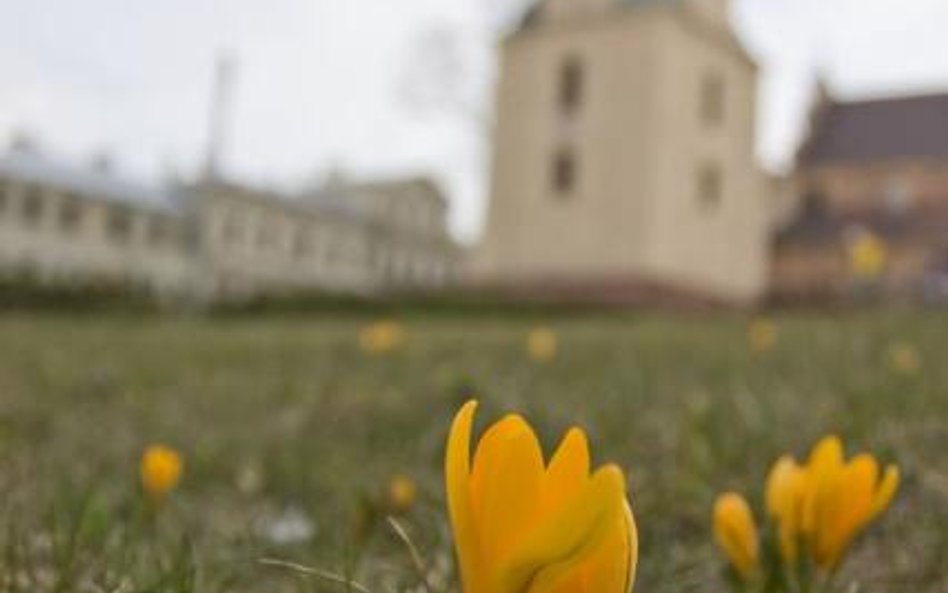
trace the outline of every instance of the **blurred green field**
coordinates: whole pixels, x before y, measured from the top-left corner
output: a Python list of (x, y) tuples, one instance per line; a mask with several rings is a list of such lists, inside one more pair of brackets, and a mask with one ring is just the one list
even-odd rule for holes
[[(365, 509), (394, 474), (409, 474), (420, 485), (419, 503), (401, 519), (425, 557), (436, 581), (451, 582), (450, 546), (442, 508), (441, 466), (444, 440), (452, 413), (472, 393), (481, 398), (480, 425), (510, 410), (522, 411), (540, 432), (547, 449), (573, 423), (588, 429), (597, 461), (617, 461), (628, 471), (633, 507), (642, 532), (638, 591), (723, 591), (720, 562), (709, 536), (709, 512), (715, 493), (726, 488), (745, 491), (759, 504), (763, 480), (771, 462), (785, 450), (801, 455), (827, 431), (843, 435), (850, 450), (869, 449), (902, 466), (906, 477), (896, 505), (853, 551), (843, 577), (859, 585), (853, 592), (948, 592), (948, 314), (941, 312), (865, 312), (839, 315), (794, 314), (775, 317), (781, 332), (774, 351), (754, 355), (746, 342), (747, 318), (736, 316), (609, 315), (555, 318), (451, 317), (401, 319), (409, 335), (405, 347), (387, 356), (368, 356), (359, 350), (358, 333), (367, 319), (295, 316), (240, 319), (6, 316), (0, 319), (0, 586), (3, 593), (55, 591), (341, 591), (345, 589), (258, 562), (261, 557), (281, 558), (342, 573), (350, 569), (376, 592), (419, 589), (405, 550), (384, 523), (370, 527)], [(156, 517), (143, 508), (136, 475), (141, 450), (150, 442), (168, 442), (186, 455), (186, 476), (167, 508)], [(560, 336), (560, 355), (546, 364), (531, 362), (524, 352), (525, 334), (536, 325), (550, 325)], [(921, 353), (920, 373), (897, 373), (887, 363), (888, 348), (903, 341)]]

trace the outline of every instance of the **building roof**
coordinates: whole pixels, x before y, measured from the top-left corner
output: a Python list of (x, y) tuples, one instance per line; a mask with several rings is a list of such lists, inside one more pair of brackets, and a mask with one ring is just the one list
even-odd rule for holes
[(948, 94), (932, 95), (853, 102), (829, 102), (823, 106), (814, 121), (814, 126), (809, 138), (802, 148), (799, 157), (799, 163), (804, 166), (849, 162), (863, 162), (894, 159), (927, 157), (948, 158)]
[(53, 187), (89, 198), (124, 203), (134, 206), (170, 211), (176, 209), (176, 197), (173, 191), (143, 185), (117, 177), (115, 174), (90, 167), (72, 165), (32, 150), (17, 150), (13, 149), (0, 157), (0, 177), (30, 183)]
[[(527, 10), (524, 14), (515, 30), (517, 32), (528, 30), (538, 23), (542, 7), (544, 0), (536, 0)], [(679, 4), (684, 0), (613, 0), (618, 8), (641, 8), (655, 6), (670, 6)]]

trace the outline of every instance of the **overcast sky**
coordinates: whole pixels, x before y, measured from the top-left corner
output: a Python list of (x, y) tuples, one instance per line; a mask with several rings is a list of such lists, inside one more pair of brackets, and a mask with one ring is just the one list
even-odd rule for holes
[[(238, 59), (239, 70), (224, 165), (228, 173), (254, 183), (292, 187), (335, 168), (357, 177), (423, 173), (435, 175), (452, 197), (452, 229), (468, 241), (479, 234), (486, 200), (483, 124), (475, 115), (479, 98), (488, 97), (493, 71), (491, 32), (524, 4), (515, 0), (0, 0), (0, 144), (21, 130), (38, 137), (45, 149), (76, 160), (104, 150), (112, 154), (124, 175), (153, 180), (172, 171), (188, 176), (198, 169), (206, 144), (210, 89), (216, 56), (226, 49)], [(816, 70), (826, 74), (838, 94), (851, 97), (948, 88), (948, 0), (734, 0), (734, 22), (741, 38), (763, 67), (759, 136), (760, 161), (771, 169), (784, 166), (794, 147)], [(418, 79), (418, 62), (441, 69), (460, 85), (464, 109), (430, 110), (405, 88)], [(454, 43), (443, 42), (446, 30), (458, 33)]]

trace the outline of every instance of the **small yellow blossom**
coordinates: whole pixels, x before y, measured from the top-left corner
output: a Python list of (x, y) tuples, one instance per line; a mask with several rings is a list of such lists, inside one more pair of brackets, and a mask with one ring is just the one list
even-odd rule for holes
[(167, 496), (177, 485), (180, 480), (183, 470), (183, 460), (177, 451), (165, 445), (151, 445), (144, 451), (140, 464), (140, 475), (143, 489), (153, 502), (162, 503)]
[(751, 579), (758, 569), (760, 543), (757, 529), (750, 506), (741, 495), (730, 492), (719, 496), (714, 505), (713, 520), (715, 537), (718, 544), (734, 568), (745, 581)]
[(898, 343), (891, 346), (887, 352), (887, 363), (890, 370), (895, 373), (908, 376), (915, 375), (921, 370), (922, 362), (918, 350), (910, 344), (906, 343)]
[(782, 553), (788, 562), (795, 562), (798, 554), (795, 542), (804, 541), (815, 566), (831, 573), (838, 567), (853, 540), (889, 506), (897, 490), (899, 482), (899, 469), (890, 465), (880, 476), (880, 467), (876, 458), (868, 454), (860, 454), (846, 461), (842, 443), (837, 437), (826, 437), (814, 447), (806, 465), (802, 467), (787, 456), (778, 461), (770, 475), (767, 495), (769, 511), (778, 523)]
[(386, 354), (396, 350), (404, 344), (406, 338), (404, 329), (400, 324), (392, 320), (384, 320), (367, 325), (360, 331), (359, 338), (360, 347), (366, 354), (375, 355)]
[(518, 415), (510, 415), (491, 426), (481, 437), (471, 460), (470, 442), (476, 403), (471, 401), (462, 408), (454, 420), (448, 440), (446, 459), (446, 484), (449, 512), (461, 574), (463, 593), (627, 593), (632, 588), (637, 560), (638, 540), (634, 520), (627, 501), (625, 476), (618, 467), (609, 464), (591, 473), (588, 446), (584, 431), (575, 428), (569, 431), (547, 464), (533, 429)]
[(769, 319), (759, 318), (750, 323), (747, 330), (747, 339), (751, 350), (756, 353), (763, 353), (771, 350), (776, 346), (779, 332), (777, 324)]
[(884, 241), (871, 232), (862, 230), (853, 238), (848, 247), (851, 272), (856, 280), (869, 281), (875, 280), (883, 275), (888, 263), (888, 249)]
[(387, 505), (389, 510), (394, 513), (403, 513), (408, 511), (413, 505), (417, 497), (417, 487), (414, 481), (410, 477), (403, 474), (393, 476), (389, 481), (387, 492)]
[(536, 328), (527, 335), (526, 346), (527, 354), (533, 361), (540, 362), (547, 362), (555, 358), (558, 350), (558, 336), (552, 329), (546, 328)]

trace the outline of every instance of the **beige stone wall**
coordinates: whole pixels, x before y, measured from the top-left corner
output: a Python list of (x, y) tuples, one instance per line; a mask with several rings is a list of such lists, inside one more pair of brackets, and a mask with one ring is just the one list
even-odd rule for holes
[(577, 19), (591, 17), (596, 18), (613, 9), (616, 0), (546, 0), (542, 15), (545, 23), (553, 23), (562, 21), (573, 22)]
[(730, 5), (729, 0), (686, 0), (689, 7), (698, 15), (710, 22), (722, 27), (729, 27)]
[[(729, 47), (718, 31), (692, 20), (668, 19), (659, 23), (660, 40), (657, 94), (664, 99), (656, 101), (654, 120), (655, 151), (658, 156), (651, 212), (648, 224), (648, 268), (653, 275), (696, 290), (739, 301), (752, 300), (761, 294), (765, 287), (771, 194), (754, 156), (754, 131), (756, 112), (756, 68), (746, 57)], [(711, 124), (702, 117), (702, 81), (714, 77), (723, 84), (723, 119)], [(710, 166), (719, 170), (722, 190), (718, 205), (701, 204), (701, 169)]]
[[(476, 261), (478, 278), (487, 282), (513, 283), (552, 278), (580, 281), (638, 277), (737, 301), (750, 301), (763, 291), (766, 278), (767, 191), (753, 157), (756, 69), (714, 18), (701, 19), (694, 13), (660, 9), (614, 10), (594, 18), (591, 12), (574, 18), (552, 0), (548, 7), (556, 16), (507, 41), (502, 48), (490, 207), (484, 239)], [(572, 117), (563, 117), (557, 108), (557, 85), (564, 60), (575, 59), (583, 65), (583, 103)], [(725, 120), (719, 129), (708, 130), (701, 120), (701, 84), (708, 72), (723, 78)], [(575, 147), (579, 185), (568, 199), (557, 195), (551, 183), (551, 160), (562, 145)], [(723, 180), (722, 204), (709, 213), (696, 196), (700, 169), (710, 163), (720, 168)], [(591, 0), (582, 5), (590, 9), (599, 5)]]
[[(497, 124), (494, 142), (492, 196), (483, 248), (483, 271), (490, 276), (525, 278), (551, 276), (592, 277), (626, 275), (635, 271), (644, 259), (642, 223), (653, 162), (649, 147), (651, 103), (656, 99), (648, 90), (654, 86), (655, 73), (650, 54), (655, 42), (651, 19), (622, 16), (587, 26), (532, 33), (511, 39), (503, 48), (501, 75), (497, 97)], [(584, 64), (584, 103), (572, 119), (562, 118), (557, 107), (557, 86), (561, 63), (572, 56)], [(551, 162), (559, 146), (572, 145), (576, 155), (577, 186), (568, 197), (557, 196), (552, 186)]]

